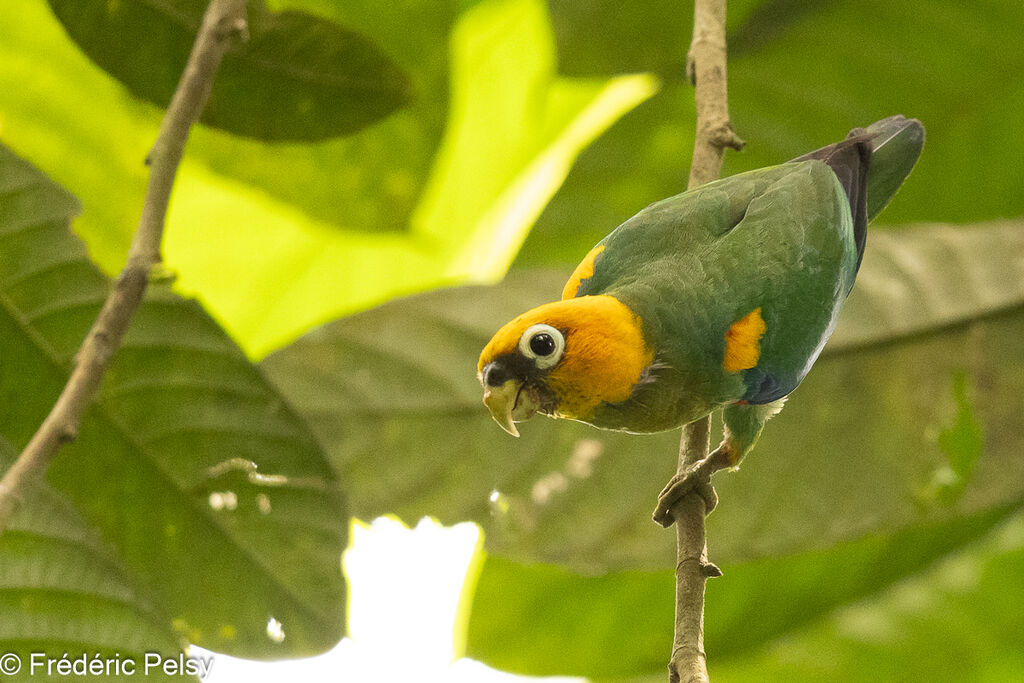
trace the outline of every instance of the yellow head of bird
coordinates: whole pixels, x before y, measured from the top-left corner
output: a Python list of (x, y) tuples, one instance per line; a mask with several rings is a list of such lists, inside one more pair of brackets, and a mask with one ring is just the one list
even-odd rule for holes
[(478, 364), (478, 376), (484, 387), (484, 402), (499, 425), (512, 435), (518, 436), (516, 425), (537, 413), (586, 421), (600, 404), (627, 400), (653, 358), (653, 352), (644, 340), (641, 320), (625, 305), (608, 294), (575, 298), (549, 303), (526, 312), (503, 326), (483, 349)]

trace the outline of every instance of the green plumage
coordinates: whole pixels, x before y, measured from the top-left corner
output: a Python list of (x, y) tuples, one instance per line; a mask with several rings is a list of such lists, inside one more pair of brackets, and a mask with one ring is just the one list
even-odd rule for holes
[[(656, 353), (654, 364), (628, 401), (599, 407), (590, 422), (600, 427), (639, 432), (666, 430), (698, 418), (721, 406), (732, 406), (726, 422), (742, 426), (734, 435), (748, 451), (764, 422), (777, 407), (745, 408), (778, 402), (800, 384), (831, 334), (841, 306), (853, 285), (863, 249), (866, 224), (886, 204), (915, 164), (923, 143), (923, 129), (918, 121), (894, 117), (852, 132), (849, 138), (788, 163), (733, 176), (651, 205), (613, 231), (600, 244), (605, 247), (595, 260), (593, 276), (582, 281), (575, 296), (609, 294), (623, 302), (643, 320), (643, 335)], [(730, 326), (759, 308), (766, 327), (755, 367), (730, 372), (723, 366)]]

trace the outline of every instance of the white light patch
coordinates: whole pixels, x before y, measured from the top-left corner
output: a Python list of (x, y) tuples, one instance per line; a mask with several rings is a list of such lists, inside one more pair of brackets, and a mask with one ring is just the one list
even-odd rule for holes
[(566, 467), (566, 473), (570, 476), (579, 479), (589, 477), (593, 471), (593, 463), (603, 454), (604, 446), (602, 442), (596, 439), (584, 438), (575, 443), (571, 457)]
[(568, 487), (569, 481), (561, 472), (551, 472), (543, 477), (534, 484), (531, 491), (531, 498), (535, 504), (542, 505), (549, 502), (553, 495), (565, 491)]
[(266, 494), (260, 492), (256, 497), (257, 508), (261, 514), (266, 515), (270, 514), (272, 510), (270, 499)]
[(209, 496), (208, 502), (211, 508), (218, 511), (223, 510), (234, 511), (237, 507), (237, 495), (232, 491), (224, 492), (212, 492)]
[(282, 623), (273, 617), (271, 617), (268, 621), (266, 628), (266, 632), (271, 641), (277, 643), (282, 643), (286, 638)]
[[(452, 642), (458, 599), (480, 533), (475, 526), (466, 522), (447, 529), (428, 519), (423, 519), (415, 529), (409, 529), (396, 519), (378, 518), (369, 527), (353, 525), (353, 546), (344, 554), (344, 568), (351, 585), (349, 632), (355, 644), (367, 647), (367, 655), (392, 666), (401, 666), (395, 661), (394, 652), (403, 651), (402, 661), (409, 661), (408, 680), (417, 679), (416, 667), (447, 667), (456, 655)], [(442, 565), (459, 566), (461, 571), (443, 571)], [(416, 611), (409, 611), (409, 605), (416, 605)]]

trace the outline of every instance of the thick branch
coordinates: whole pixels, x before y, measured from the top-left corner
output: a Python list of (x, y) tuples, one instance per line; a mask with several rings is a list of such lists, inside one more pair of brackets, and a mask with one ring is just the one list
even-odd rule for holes
[[(726, 0), (695, 0), (693, 37), (688, 56), (688, 72), (695, 87), (697, 121), (695, 142), (688, 187), (695, 187), (719, 178), (725, 148), (741, 149), (744, 144), (733, 132), (728, 115), (725, 24)], [(707, 578), (720, 575), (718, 568), (707, 560), (704, 519), (707, 511), (703, 497), (692, 492), (678, 501), (671, 510), (677, 528), (676, 610), (673, 649), (669, 665), (670, 681), (687, 683), (708, 682), (708, 677), (703, 637), (705, 584)], [(708, 455), (710, 443), (710, 417), (683, 427), (677, 470), (682, 472)]]
[(162, 122), (156, 142), (147, 159), (151, 169), (140, 219), (123, 270), (76, 355), (71, 376), (49, 414), (15, 462), (0, 480), (0, 532), (4, 528), (17, 507), (24, 488), (44, 472), (62, 444), (74, 440), (84, 414), (93, 400), (106, 369), (142, 300), (151, 268), (161, 261), (160, 248), (171, 190), (191, 127), (197, 120), (208, 98), (216, 71), (233, 38), (244, 34), (246, 26), (245, 0), (211, 0), (184, 72)]

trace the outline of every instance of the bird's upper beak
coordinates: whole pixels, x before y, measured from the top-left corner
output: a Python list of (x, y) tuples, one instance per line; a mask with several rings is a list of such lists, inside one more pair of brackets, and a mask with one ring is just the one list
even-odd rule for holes
[[(519, 433), (515, 423), (527, 420), (537, 412), (539, 403), (536, 391), (516, 378), (509, 378), (492, 385), (494, 376), (508, 376), (503, 373), (498, 375), (491, 371), (494, 364), (488, 364), (481, 376), (485, 388), (483, 400), (495, 421), (507, 432), (513, 436), (518, 437)], [(504, 370), (497, 367), (493, 369)]]
[(513, 436), (518, 437), (519, 433), (513, 419), (513, 412), (522, 384), (518, 380), (510, 379), (498, 386), (486, 386), (483, 400), (495, 421), (507, 432)]

